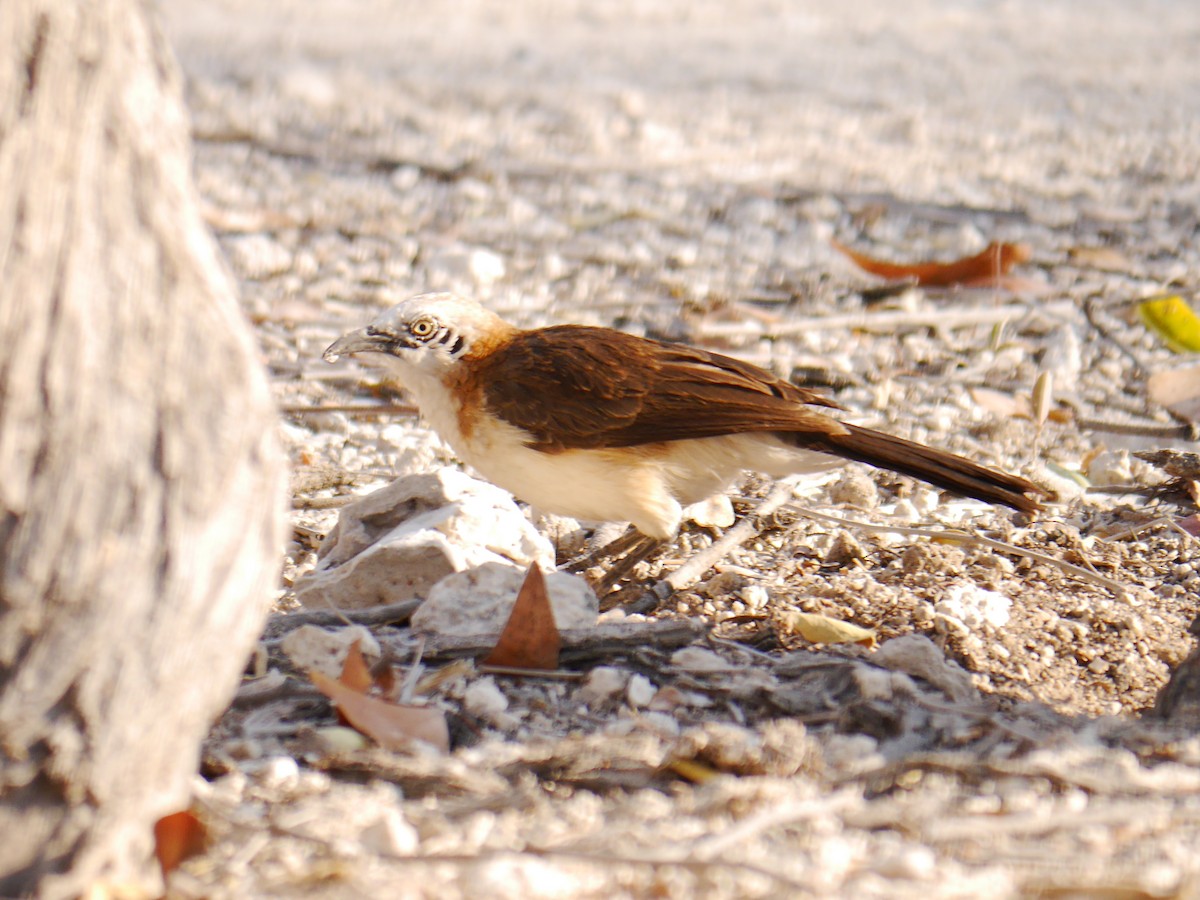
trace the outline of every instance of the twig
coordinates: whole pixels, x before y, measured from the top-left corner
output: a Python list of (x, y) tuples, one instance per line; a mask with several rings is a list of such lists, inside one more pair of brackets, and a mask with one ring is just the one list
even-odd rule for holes
[(395, 603), (361, 610), (343, 611), (327, 611), (323, 610), (291, 613), (272, 616), (268, 625), (277, 633), (283, 633), (308, 624), (323, 626), (351, 624), (370, 626), (392, 624), (400, 624), (408, 621), (412, 614), (423, 601), (419, 599), (411, 599)]
[(1099, 321), (1096, 315), (1096, 308), (1098, 304), (1098, 298), (1090, 297), (1083, 304), (1083, 311), (1090, 326), (1103, 338), (1135, 364), (1135, 375), (1144, 377), (1151, 369), (1125, 342), (1121, 340), (1109, 329)]
[(958, 310), (937, 309), (913, 311), (864, 312), (784, 322), (765, 328), (756, 323), (739, 322), (707, 325), (697, 331), (703, 337), (732, 337), (747, 336), (776, 338), (821, 331), (849, 329), (863, 331), (892, 331), (905, 327), (930, 327), (948, 329), (978, 325), (989, 325), (1012, 319), (1019, 319), (1034, 313), (1052, 315), (1073, 311), (1076, 305), (1067, 301), (1039, 305), (1018, 303), (999, 307)]
[(778, 483), (755, 510), (725, 532), (723, 536), (706, 549), (693, 555), (666, 578), (656, 584), (652, 589), (657, 594), (664, 584), (667, 595), (695, 583), (710, 568), (731, 551), (760, 532), (762, 528), (761, 521), (785, 505), (792, 496), (794, 481), (789, 479)]
[(768, 830), (815, 818), (821, 815), (839, 813), (862, 800), (861, 790), (848, 788), (829, 796), (791, 802), (750, 816), (720, 832), (697, 841), (693, 845), (687, 858), (705, 862), (738, 845), (752, 840)]
[(1117, 434), (1149, 437), (1161, 439), (1200, 440), (1200, 427), (1196, 424), (1164, 425), (1149, 423), (1122, 423), (1080, 418), (1075, 421), (1080, 429)]
[(1123, 584), (1094, 572), (1042, 553), (988, 538), (952, 529), (938, 530), (890, 525), (878, 525), (833, 516), (791, 504), (788, 509), (802, 516), (875, 533), (894, 533), (922, 537), (942, 542), (977, 545), (1012, 555), (1021, 556), (1052, 566), (1073, 577), (1105, 588), (1124, 600), (1133, 601), (1129, 591)]
[(281, 413), (287, 415), (296, 415), (338, 413), (369, 416), (378, 415), (416, 415), (420, 412), (416, 406), (400, 403), (371, 405), (359, 404), (324, 404), (320, 405), (300, 404), (284, 404), (279, 407)]
[(293, 497), (291, 506), (293, 510), (321, 510), (336, 509), (346, 506), (358, 498), (354, 496), (345, 495), (332, 497)]
[(582, 680), (586, 673), (559, 669), (543, 670), (507, 666), (485, 665), (479, 665), (476, 670), (481, 674), (486, 674), (539, 679), (571, 681)]

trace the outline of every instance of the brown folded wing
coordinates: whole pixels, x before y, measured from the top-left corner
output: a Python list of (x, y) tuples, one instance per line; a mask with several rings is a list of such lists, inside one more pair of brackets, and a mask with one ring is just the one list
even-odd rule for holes
[(827, 435), (845, 434), (843, 424), (811, 407), (839, 408), (819, 394), (796, 386), (750, 364), (694, 348), (644, 339), (608, 329), (566, 325), (525, 332), (481, 361), (477, 376), (488, 410), (532, 435), (530, 446), (549, 453), (570, 449), (618, 448), (658, 442), (749, 432), (781, 431)]

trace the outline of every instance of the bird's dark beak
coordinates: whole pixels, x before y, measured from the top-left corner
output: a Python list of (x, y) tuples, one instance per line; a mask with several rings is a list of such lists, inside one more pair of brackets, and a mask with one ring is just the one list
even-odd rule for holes
[(347, 333), (330, 345), (323, 353), (323, 358), (328, 362), (334, 362), (341, 357), (354, 353), (363, 352), (387, 352), (390, 346), (396, 343), (394, 336), (380, 332), (371, 327), (367, 327)]

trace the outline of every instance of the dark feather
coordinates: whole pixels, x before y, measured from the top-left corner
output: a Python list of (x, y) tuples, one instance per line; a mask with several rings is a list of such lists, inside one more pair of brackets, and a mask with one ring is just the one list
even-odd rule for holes
[(481, 361), (479, 377), (487, 409), (533, 436), (530, 446), (546, 451), (627, 447), (659, 442), (749, 432), (795, 431), (810, 433), (842, 432), (841, 424), (811, 407), (837, 408), (835, 404), (815, 392), (805, 390), (745, 362), (690, 347), (648, 340), (608, 329), (566, 325), (525, 332)]

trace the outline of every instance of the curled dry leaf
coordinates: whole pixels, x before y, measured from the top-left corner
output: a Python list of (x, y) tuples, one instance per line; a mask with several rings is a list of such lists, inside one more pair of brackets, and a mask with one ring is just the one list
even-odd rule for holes
[(543, 574), (537, 564), (532, 563), (515, 601), (511, 614), (494, 648), (484, 661), (485, 665), (547, 670), (556, 668), (561, 647), (561, 637), (556, 625)]
[(308, 674), (316, 688), (336, 704), (339, 712), (348, 723), (386, 749), (393, 750), (411, 749), (413, 741), (421, 741), (444, 753), (449, 751), (449, 730), (444, 713), (432, 707), (393, 704), (381, 699), (365, 695), (319, 672), (313, 671)]
[(196, 815), (189, 810), (183, 810), (160, 818), (154, 825), (155, 855), (160, 867), (164, 880), (186, 859), (204, 852), (208, 840), (206, 828)]
[(848, 622), (817, 614), (792, 611), (779, 616), (779, 623), (786, 631), (799, 635), (810, 642), (828, 644), (853, 643), (870, 648), (874, 647), (877, 639), (874, 631)]
[(977, 255), (945, 263), (926, 261), (910, 264), (897, 264), (873, 258), (834, 241), (833, 246), (854, 261), (859, 267), (872, 274), (892, 280), (914, 280), (920, 286), (939, 287), (962, 286), (991, 286), (999, 283), (1014, 265), (1029, 260), (1031, 253), (1029, 245), (993, 242)]
[(370, 670), (362, 654), (360, 647), (361, 639), (357, 639), (351, 644), (347, 652), (339, 679), (340, 683), (347, 687), (360, 693), (367, 693), (372, 686), (373, 680)]
[(1193, 514), (1176, 520), (1175, 524), (1188, 534), (1194, 537), (1200, 537), (1200, 515)]

